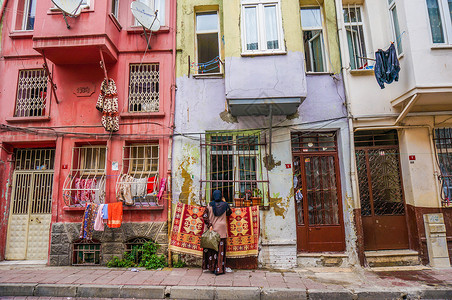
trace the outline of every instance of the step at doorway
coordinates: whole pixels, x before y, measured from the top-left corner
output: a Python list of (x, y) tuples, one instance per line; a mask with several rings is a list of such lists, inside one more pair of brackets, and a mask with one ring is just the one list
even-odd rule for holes
[(364, 251), (366, 258), (369, 267), (384, 267), (407, 266), (415, 266), (420, 265), (419, 253), (416, 251), (408, 249), (404, 249), (400, 250), (388, 250), (368, 251)]

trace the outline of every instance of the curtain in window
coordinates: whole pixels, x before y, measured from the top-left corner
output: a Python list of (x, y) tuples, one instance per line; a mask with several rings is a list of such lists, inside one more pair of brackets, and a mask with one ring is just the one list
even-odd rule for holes
[(26, 30), (33, 30), (34, 28), (35, 17), (36, 9), (36, 1), (38, 0), (30, 0), (28, 4), (29, 4), (27, 17), (26, 24)]
[(427, 0), (427, 5), (430, 23), (431, 31), (432, 33), (433, 43), (443, 43), (445, 42), (444, 38), (443, 27), (441, 18), (439, 5), (437, 0)]
[(247, 50), (257, 50), (258, 48), (258, 37), (257, 16), (256, 12), (257, 8), (255, 7), (246, 7), (245, 10), (246, 42), (246, 46)]
[(267, 43), (267, 49), (277, 49), (279, 48), (278, 41), (278, 33), (276, 9), (276, 6), (265, 6), (264, 10), (265, 10), (266, 35)]

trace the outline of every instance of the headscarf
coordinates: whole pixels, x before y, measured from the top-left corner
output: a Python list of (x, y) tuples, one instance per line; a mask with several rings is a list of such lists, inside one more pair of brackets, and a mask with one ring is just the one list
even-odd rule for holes
[(224, 213), (230, 208), (228, 203), (224, 201), (222, 201), (222, 195), (221, 191), (217, 189), (213, 192), (212, 197), (213, 200), (211, 201), (209, 205), (212, 207), (213, 212), (215, 216), (220, 216)]

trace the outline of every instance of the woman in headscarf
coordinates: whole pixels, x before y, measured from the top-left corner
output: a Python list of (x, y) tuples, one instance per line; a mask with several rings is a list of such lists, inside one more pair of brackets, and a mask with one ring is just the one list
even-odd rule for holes
[(215, 190), (212, 196), (212, 200), (207, 207), (203, 216), (205, 224), (206, 224), (208, 229), (217, 232), (220, 236), (220, 240), (218, 250), (218, 252), (212, 249), (204, 249), (203, 254), (203, 259), (202, 268), (205, 270), (209, 270), (213, 272), (217, 275), (224, 274), (225, 270), (226, 239), (227, 237), (227, 218), (232, 212), (228, 204), (222, 196), (221, 190)]

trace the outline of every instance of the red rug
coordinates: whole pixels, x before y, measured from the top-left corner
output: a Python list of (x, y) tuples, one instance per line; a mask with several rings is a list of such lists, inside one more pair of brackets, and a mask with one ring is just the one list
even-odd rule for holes
[[(233, 213), (228, 218), (228, 232), (226, 256), (231, 258), (257, 256), (258, 254), (259, 228), (259, 206), (252, 206), (254, 207), (232, 208)], [(197, 256), (202, 256), (202, 249), (200, 245), (201, 236), (205, 229), (202, 216), (206, 208), (197, 206), (187, 205), (181, 203), (177, 203), (172, 225), (170, 250), (177, 253), (191, 254)]]

